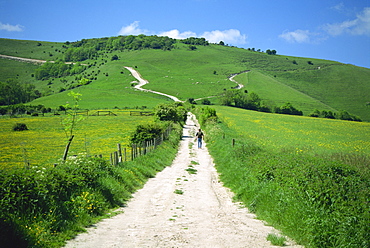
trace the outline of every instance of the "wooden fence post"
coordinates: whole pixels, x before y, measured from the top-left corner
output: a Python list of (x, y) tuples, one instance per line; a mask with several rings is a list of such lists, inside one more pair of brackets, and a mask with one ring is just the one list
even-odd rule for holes
[(118, 161), (119, 159), (118, 155), (118, 151), (115, 151), (114, 154), (114, 164), (115, 166), (118, 165)]
[(125, 147), (124, 149), (124, 160), (126, 163), (127, 160), (127, 156), (126, 158), (127, 152)]
[(118, 154), (118, 163), (122, 162), (122, 155), (121, 144), (117, 144)]
[(235, 139), (233, 137), (232, 141), (232, 145), (234, 148), (235, 144)]

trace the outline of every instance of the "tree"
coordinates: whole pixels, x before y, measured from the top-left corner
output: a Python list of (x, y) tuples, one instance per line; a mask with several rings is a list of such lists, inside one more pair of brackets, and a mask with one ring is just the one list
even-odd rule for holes
[[(65, 149), (63, 157), (64, 162), (67, 158), (68, 154), (70, 145), (74, 137), (74, 130), (78, 122), (82, 121), (84, 116), (78, 115), (77, 116), (78, 104), (81, 99), (80, 98), (82, 95), (80, 93), (76, 93), (72, 91), (67, 95), (72, 97), (73, 99), (74, 104), (71, 109), (72, 109), (72, 112), (68, 113), (67, 117), (66, 118), (62, 120), (62, 124), (67, 139), (67, 143)], [(66, 109), (70, 108), (68, 103), (64, 105), (64, 109)]]
[(266, 52), (268, 55), (276, 55), (277, 52), (275, 51), (277, 50), (273, 50), (267, 49)]
[(158, 137), (163, 131), (164, 129), (163, 125), (161, 125), (157, 123), (151, 123), (147, 124), (139, 125), (136, 127), (136, 129), (132, 136), (131, 141), (132, 143), (136, 144), (140, 144), (143, 142), (151, 140), (154, 138)]
[(161, 121), (172, 121), (176, 123), (180, 123), (185, 121), (187, 116), (187, 112), (180, 102), (180, 104), (174, 103), (170, 104), (159, 104), (155, 109), (155, 116)]
[(287, 102), (287, 103), (279, 108), (280, 107), (276, 107), (275, 109), (275, 113), (283, 114), (294, 115), (303, 115), (303, 112), (295, 108), (291, 103)]
[(223, 93), (220, 97), (220, 101), (221, 105), (231, 106), (233, 103), (235, 107), (239, 107), (243, 108), (246, 106), (247, 102), (247, 93), (246, 95), (243, 91), (235, 89), (231, 89), (223, 92)]
[(220, 41), (219, 44), (220, 45), (224, 46), (226, 44), (222, 41)]
[(19, 83), (16, 79), (8, 79), (4, 82), (0, 82), (0, 105), (9, 105), (21, 103), (25, 103), (35, 99), (41, 96), (40, 91), (36, 90), (34, 85), (28, 83), (24, 84)]
[(211, 105), (211, 103), (209, 99), (203, 99), (201, 102), (201, 104), (206, 105)]
[(193, 98), (188, 98), (188, 100), (187, 101), (191, 104), (196, 104), (195, 99)]
[(192, 51), (197, 49), (198, 48), (194, 45), (190, 45), (188, 46), (189, 50), (191, 50)]

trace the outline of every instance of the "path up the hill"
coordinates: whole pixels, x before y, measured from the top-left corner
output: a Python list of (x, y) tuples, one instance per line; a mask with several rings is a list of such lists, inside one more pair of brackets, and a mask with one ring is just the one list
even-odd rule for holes
[[(213, 161), (205, 145), (199, 150), (194, 140), (194, 134), (199, 126), (194, 116), (190, 113), (183, 129), (183, 137), (180, 144), (178, 153), (172, 165), (159, 172), (156, 177), (149, 180), (142, 189), (135, 193), (133, 198), (128, 202), (127, 206), (120, 209), (123, 213), (102, 221), (88, 229), (87, 233), (80, 234), (74, 239), (69, 241), (65, 248), (75, 248), (131, 247), (203, 247), (207, 248), (228, 247), (274, 247), (265, 239), (269, 233), (278, 233), (278, 231), (258, 220), (241, 205), (232, 201), (232, 194), (219, 180)], [(285, 247), (301, 247), (289, 244)], [(192, 169), (194, 174), (189, 173), (186, 169)]]

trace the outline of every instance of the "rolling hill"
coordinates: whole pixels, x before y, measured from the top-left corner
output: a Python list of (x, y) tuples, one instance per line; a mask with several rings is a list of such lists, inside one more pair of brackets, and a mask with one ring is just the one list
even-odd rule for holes
[[(0, 39), (0, 54), (29, 58), (57, 61), (64, 61), (69, 51), (73, 50), (93, 48), (94, 56), (80, 62), (86, 67), (83, 72), (73, 75), (51, 77), (41, 80), (36, 80), (35, 71), (41, 66), (4, 59), (0, 59), (0, 81), (16, 77), (19, 81), (33, 83), (44, 96), (35, 100), (30, 104), (41, 104), (54, 108), (66, 102), (68, 90), (74, 88), (83, 94), (80, 108), (102, 108), (146, 106), (150, 108), (168, 99), (148, 93), (137, 92), (131, 86), (131, 82), (135, 80), (123, 66), (135, 67), (149, 83), (146, 88), (176, 96), (180, 99), (199, 98), (218, 95), (236, 85), (228, 79), (232, 74), (248, 71), (234, 78), (245, 86), (246, 91), (257, 93), (267, 105), (280, 105), (289, 102), (308, 115), (315, 109), (331, 111), (345, 110), (360, 117), (363, 121), (370, 121), (370, 108), (367, 104), (370, 100), (370, 69), (358, 67), (333, 61), (268, 54), (244, 49), (213, 44), (205, 45), (187, 45), (177, 40), (172, 42), (171, 49), (132, 48), (132, 44), (140, 42), (144, 46), (148, 38), (144, 36), (125, 37), (125, 43), (130, 37), (131, 46), (118, 49), (111, 45), (120, 39), (123, 45), (123, 37), (118, 37), (84, 40), (73, 43), (62, 43)], [(81, 86), (77, 83), (81, 77), (89, 79), (89, 84)], [(211, 102), (217, 104), (217, 99)]]

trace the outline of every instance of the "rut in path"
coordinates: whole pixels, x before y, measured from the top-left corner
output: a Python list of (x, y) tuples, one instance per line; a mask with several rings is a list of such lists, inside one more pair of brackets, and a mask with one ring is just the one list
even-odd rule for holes
[[(211, 157), (206, 147), (198, 149), (193, 137), (197, 129), (197, 123), (195, 117), (190, 114), (183, 130), (183, 139), (181, 140), (178, 153), (171, 166), (167, 167), (154, 178), (149, 179), (142, 189), (135, 193), (126, 206), (120, 209), (123, 213), (102, 221), (94, 226), (89, 228), (87, 233), (81, 234), (67, 243), (66, 247), (131, 247), (257, 247), (272, 247), (265, 237), (270, 233), (279, 233), (271, 227), (266, 226), (245, 208), (231, 200), (232, 195), (220, 182)], [(194, 174), (190, 174), (187, 170), (189, 167)]]

